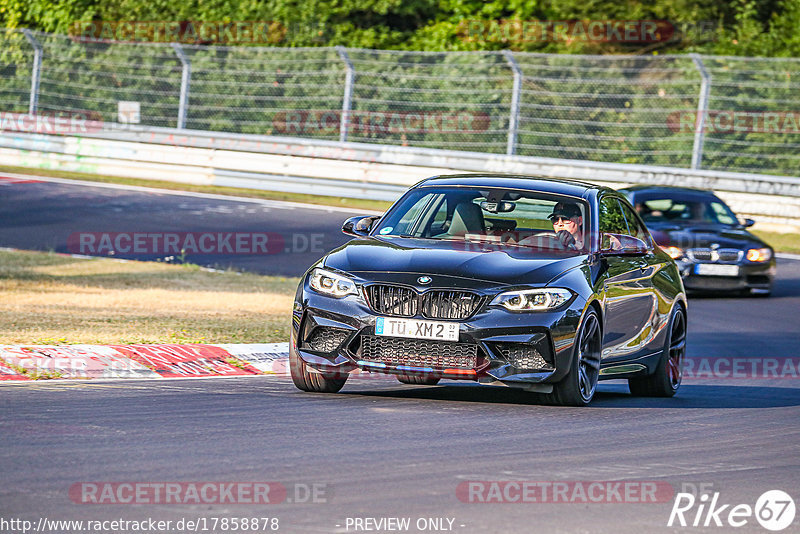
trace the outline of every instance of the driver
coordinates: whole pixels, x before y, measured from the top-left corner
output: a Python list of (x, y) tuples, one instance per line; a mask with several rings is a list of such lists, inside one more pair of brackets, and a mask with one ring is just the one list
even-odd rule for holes
[(582, 226), (583, 221), (580, 208), (574, 203), (559, 202), (554, 206), (553, 211), (548, 217), (551, 221), (555, 231), (559, 239), (565, 248), (573, 248), (580, 250), (584, 248), (584, 240)]

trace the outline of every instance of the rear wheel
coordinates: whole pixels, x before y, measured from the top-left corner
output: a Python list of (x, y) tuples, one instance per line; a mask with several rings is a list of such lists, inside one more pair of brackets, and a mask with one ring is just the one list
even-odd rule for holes
[(343, 377), (311, 371), (305, 362), (297, 355), (296, 351), (290, 349), (289, 353), (290, 373), (295, 386), (299, 389), (309, 392), (313, 392), (334, 393), (339, 391), (344, 385), (348, 377), (347, 373)]
[(686, 335), (687, 331), (686, 314), (681, 305), (676, 305), (671, 319), (668, 338), (660, 360), (654, 373), (645, 377), (633, 378), (628, 380), (630, 392), (634, 395), (656, 397), (673, 397), (681, 384), (686, 347)]
[(589, 404), (594, 395), (599, 378), (602, 338), (600, 322), (596, 311), (590, 307), (586, 313), (576, 336), (574, 356), (570, 370), (563, 380), (555, 384), (551, 393), (545, 395), (546, 400), (554, 404), (574, 406), (585, 406)]
[(420, 375), (398, 375), (397, 378), (401, 383), (409, 384), (424, 385), (436, 385), (440, 381), (440, 377), (435, 377)]

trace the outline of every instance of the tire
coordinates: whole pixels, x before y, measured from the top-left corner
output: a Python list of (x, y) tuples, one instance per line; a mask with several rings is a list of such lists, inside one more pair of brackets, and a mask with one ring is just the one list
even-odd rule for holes
[(676, 305), (670, 320), (669, 334), (654, 374), (642, 377), (628, 379), (630, 392), (636, 396), (659, 397), (671, 397), (675, 395), (681, 383), (686, 349), (686, 335), (687, 329), (686, 314), (682, 305)]
[(599, 378), (599, 372), (602, 347), (602, 330), (597, 312), (591, 306), (586, 313), (576, 335), (575, 348), (572, 362), (569, 372), (561, 381), (553, 385), (553, 391), (543, 396), (548, 403), (566, 406), (585, 406), (590, 403), (594, 395)]
[(333, 376), (326, 374), (310, 371), (308, 367), (295, 351), (290, 349), (289, 354), (290, 373), (295, 386), (299, 389), (308, 392), (335, 393), (341, 390), (348, 378), (347, 374), (342, 377)]
[(440, 377), (435, 377), (419, 375), (398, 375), (397, 377), (398, 381), (405, 384), (426, 385), (436, 385), (440, 381)]

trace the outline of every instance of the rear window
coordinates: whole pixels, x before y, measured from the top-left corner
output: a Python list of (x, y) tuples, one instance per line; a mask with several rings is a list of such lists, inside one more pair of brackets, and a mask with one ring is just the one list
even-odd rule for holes
[(666, 198), (654, 198), (636, 202), (635, 207), (639, 215), (645, 223), (694, 222), (701, 222), (714, 224), (735, 225), (738, 221), (729, 207), (714, 197), (707, 200), (686, 200)]

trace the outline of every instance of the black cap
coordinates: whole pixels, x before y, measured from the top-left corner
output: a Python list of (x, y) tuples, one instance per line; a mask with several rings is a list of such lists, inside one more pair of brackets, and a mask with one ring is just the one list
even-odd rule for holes
[(553, 211), (547, 218), (552, 219), (557, 216), (571, 218), (580, 217), (582, 216), (581, 211), (577, 205), (572, 203), (567, 203), (559, 202), (554, 206)]

